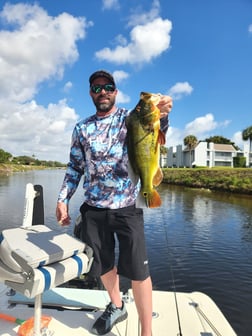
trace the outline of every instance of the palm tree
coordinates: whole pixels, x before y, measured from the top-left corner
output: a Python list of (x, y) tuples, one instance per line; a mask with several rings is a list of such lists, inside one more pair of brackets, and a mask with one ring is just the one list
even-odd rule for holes
[(252, 147), (252, 126), (251, 126), (247, 128), (242, 131), (242, 139), (245, 141), (249, 140), (249, 160), (248, 164), (250, 167), (250, 162)]
[(190, 157), (190, 168), (192, 165), (192, 156), (191, 158), (192, 151), (196, 146), (198, 142), (197, 137), (193, 135), (189, 135), (184, 138), (184, 145), (189, 149)]
[(166, 155), (168, 151), (168, 148), (162, 145), (160, 147), (160, 154), (162, 155)]
[(245, 141), (249, 140), (249, 150), (251, 153), (252, 149), (252, 126), (251, 126), (247, 128), (242, 131), (242, 139)]
[(163, 166), (164, 161), (163, 163), (163, 157), (167, 157), (168, 149), (168, 148), (163, 145), (161, 145), (160, 148), (160, 167), (164, 167)]

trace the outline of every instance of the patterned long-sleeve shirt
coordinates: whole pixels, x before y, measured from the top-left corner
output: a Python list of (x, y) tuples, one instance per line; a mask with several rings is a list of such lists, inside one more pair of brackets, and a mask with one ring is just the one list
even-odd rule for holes
[[(106, 117), (99, 118), (96, 114), (76, 124), (73, 133), (70, 154), (70, 159), (59, 196), (58, 201), (68, 203), (76, 190), (83, 174), (84, 201), (90, 205), (101, 208), (108, 208), (115, 209), (129, 206), (135, 203), (139, 190), (139, 183), (134, 183), (129, 175), (128, 159), (126, 139), (127, 129), (124, 121), (130, 112), (129, 110), (118, 108), (115, 112)], [(161, 129), (166, 132), (168, 125), (168, 117), (161, 119)]]

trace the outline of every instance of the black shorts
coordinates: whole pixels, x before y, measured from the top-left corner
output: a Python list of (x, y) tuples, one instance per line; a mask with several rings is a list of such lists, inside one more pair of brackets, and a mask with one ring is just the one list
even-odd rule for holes
[(80, 238), (92, 248), (94, 253), (94, 260), (89, 275), (97, 277), (106, 273), (113, 269), (115, 265), (115, 234), (119, 242), (118, 266), (117, 264), (118, 273), (132, 280), (145, 280), (149, 275), (149, 270), (144, 233), (144, 229), (143, 210), (134, 206), (118, 209), (102, 209), (90, 206), (84, 203), (80, 209), (82, 215), (81, 232)]

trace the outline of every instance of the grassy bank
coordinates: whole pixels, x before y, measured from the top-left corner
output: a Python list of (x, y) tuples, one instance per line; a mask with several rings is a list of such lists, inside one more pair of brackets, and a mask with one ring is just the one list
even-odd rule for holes
[(163, 182), (170, 184), (181, 185), (196, 188), (204, 188), (214, 190), (218, 190), (228, 192), (232, 192), (244, 194), (248, 194), (252, 195), (252, 169), (236, 168), (213, 168), (209, 169), (205, 168), (194, 168), (190, 169), (186, 168), (164, 168), (163, 171), (164, 177)]
[(48, 167), (42, 166), (27, 165), (15, 164), (0, 164), (0, 174), (5, 175), (7, 175), (16, 172), (23, 172), (33, 170), (37, 170), (48, 169)]
[[(209, 169), (205, 168), (164, 168), (163, 171), (164, 176), (163, 183), (186, 186), (196, 188), (202, 188), (214, 190), (218, 190), (228, 192), (232, 192), (252, 195), (252, 169), (236, 168), (213, 168)], [(6, 164), (0, 164), (0, 174), (4, 175), (8, 175), (15, 172), (23, 172), (33, 170), (50, 169), (49, 167), (28, 165)]]

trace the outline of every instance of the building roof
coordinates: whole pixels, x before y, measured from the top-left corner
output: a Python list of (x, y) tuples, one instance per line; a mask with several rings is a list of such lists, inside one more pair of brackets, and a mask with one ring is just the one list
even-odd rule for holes
[(237, 150), (232, 146), (234, 145), (228, 144), (214, 144), (214, 150), (219, 151), (234, 152)]

